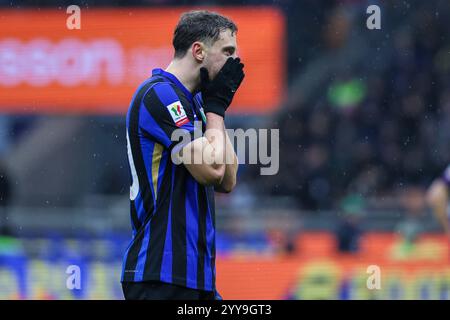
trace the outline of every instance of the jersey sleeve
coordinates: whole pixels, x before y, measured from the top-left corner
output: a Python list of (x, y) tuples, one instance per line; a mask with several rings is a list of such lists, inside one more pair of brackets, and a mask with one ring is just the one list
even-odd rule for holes
[[(157, 142), (161, 144), (166, 148), (171, 149), (175, 147), (179, 149), (186, 145), (197, 137), (195, 128), (188, 116), (191, 111), (189, 106), (183, 106), (182, 101), (171, 84), (164, 82), (154, 84), (144, 96), (141, 107), (139, 122), (140, 129), (153, 138)], [(203, 135), (200, 132), (200, 137)]]

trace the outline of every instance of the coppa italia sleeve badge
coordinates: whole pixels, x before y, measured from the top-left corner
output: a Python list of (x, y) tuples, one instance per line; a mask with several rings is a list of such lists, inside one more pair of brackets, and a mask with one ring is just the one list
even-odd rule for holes
[(167, 106), (167, 108), (172, 118), (176, 125), (177, 126), (179, 127), (188, 122), (189, 122), (189, 120), (183, 107), (179, 100)]

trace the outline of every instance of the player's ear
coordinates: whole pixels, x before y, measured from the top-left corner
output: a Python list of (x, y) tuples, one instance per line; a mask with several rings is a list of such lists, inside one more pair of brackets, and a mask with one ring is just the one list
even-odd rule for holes
[(204, 61), (205, 56), (206, 52), (206, 48), (204, 44), (201, 42), (197, 41), (195, 42), (194, 42), (191, 48), (193, 57), (200, 63)]

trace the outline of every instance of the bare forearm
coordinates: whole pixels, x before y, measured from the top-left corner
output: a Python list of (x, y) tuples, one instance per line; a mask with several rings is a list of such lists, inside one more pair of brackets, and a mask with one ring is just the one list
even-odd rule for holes
[(214, 168), (225, 167), (226, 146), (226, 142), (224, 128), (224, 122), (223, 118), (213, 113), (206, 113), (207, 120), (205, 136), (208, 141), (209, 145), (205, 146), (204, 154), (210, 157), (204, 161), (211, 163)]
[(207, 121), (206, 130), (203, 137), (196, 139), (183, 148), (179, 157), (181, 161), (194, 178), (198, 182), (204, 185), (212, 185), (216, 187), (220, 185), (223, 180), (225, 172), (225, 154), (226, 142), (223, 130), (223, 118), (217, 115), (210, 113), (206, 113)]
[(216, 191), (223, 192), (231, 192), (234, 187), (235, 187), (236, 183), (236, 179), (238, 167), (238, 159), (228, 135), (224, 125), (224, 131), (226, 143), (225, 152), (226, 163), (224, 176), (222, 182), (220, 186)]

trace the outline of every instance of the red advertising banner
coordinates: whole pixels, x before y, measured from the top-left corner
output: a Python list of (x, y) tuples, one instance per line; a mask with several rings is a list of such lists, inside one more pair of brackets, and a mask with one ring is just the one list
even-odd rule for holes
[(360, 252), (354, 253), (339, 253), (336, 248), (336, 243), (332, 233), (322, 232), (311, 232), (300, 235), (296, 241), (297, 253), (272, 256), (242, 252), (238, 255), (230, 255), (219, 258), (217, 262), (217, 287), (224, 299), (276, 300), (281, 299), (320, 300), (324, 299), (339, 300), (362, 300), (377, 299), (392, 300), (423, 299), (450, 300), (450, 277), (449, 242), (445, 235), (424, 234), (411, 244), (396, 233), (369, 233), (362, 236)]
[[(175, 25), (183, 12), (194, 9), (189, 7), (157, 9), (130, 8), (114, 9), (95, 9), (81, 8), (81, 29), (69, 30), (66, 25), (68, 15), (64, 9), (32, 10), (0, 10), (0, 112), (25, 113), (33, 112), (56, 113), (84, 113), (117, 114), (125, 113), (135, 90), (141, 81), (149, 77), (153, 68), (158, 67), (165, 68), (173, 57), (172, 38)], [(212, 7), (207, 9), (219, 12), (233, 19), (238, 25), (238, 52), (245, 64), (246, 78), (233, 103), (232, 112), (266, 113), (275, 110), (279, 105), (283, 94), (285, 71), (285, 33), (283, 16), (278, 10), (268, 7), (223, 8)]]

